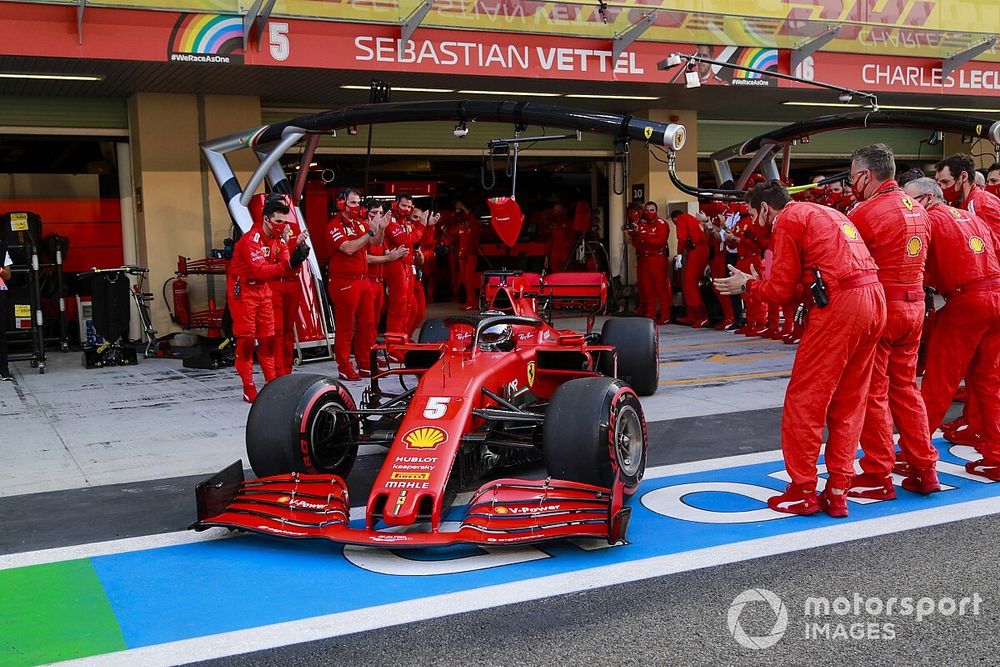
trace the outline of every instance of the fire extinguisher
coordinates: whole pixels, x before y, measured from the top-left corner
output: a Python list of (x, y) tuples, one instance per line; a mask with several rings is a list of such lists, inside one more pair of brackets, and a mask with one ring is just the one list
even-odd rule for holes
[(174, 319), (177, 324), (184, 328), (188, 328), (190, 324), (190, 304), (186, 281), (179, 276), (172, 285), (172, 291), (174, 311)]

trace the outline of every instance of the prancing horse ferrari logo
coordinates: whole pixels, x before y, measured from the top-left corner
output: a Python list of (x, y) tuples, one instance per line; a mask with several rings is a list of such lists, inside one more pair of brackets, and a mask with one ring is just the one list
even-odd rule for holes
[(527, 364), (527, 379), (529, 387), (533, 386), (535, 375), (536, 365), (534, 361), (532, 361)]
[(644, 135), (644, 136), (647, 140), (651, 138), (653, 134), (653, 128), (650, 126), (646, 126), (643, 131)]

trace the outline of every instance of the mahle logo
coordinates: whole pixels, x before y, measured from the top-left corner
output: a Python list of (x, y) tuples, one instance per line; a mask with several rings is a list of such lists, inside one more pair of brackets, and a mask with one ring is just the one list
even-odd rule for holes
[[(754, 650), (766, 649), (772, 647), (783, 637), (788, 625), (788, 613), (786, 607), (778, 596), (772, 592), (761, 588), (755, 588), (744, 591), (735, 598), (729, 608), (727, 618), (728, 629), (737, 643), (746, 648)], [(741, 619), (745, 612), (749, 614), (766, 613), (769, 619), (773, 614), (774, 622), (769, 632), (762, 636), (749, 636), (741, 625)]]

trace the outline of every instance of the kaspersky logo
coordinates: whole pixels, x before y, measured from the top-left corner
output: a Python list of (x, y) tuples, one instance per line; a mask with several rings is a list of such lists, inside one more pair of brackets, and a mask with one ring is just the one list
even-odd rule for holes
[(447, 441), (449, 435), (443, 430), (436, 427), (420, 427), (411, 430), (404, 435), (402, 439), (406, 444), (408, 449), (423, 449), (425, 450), (434, 449), (439, 445)]

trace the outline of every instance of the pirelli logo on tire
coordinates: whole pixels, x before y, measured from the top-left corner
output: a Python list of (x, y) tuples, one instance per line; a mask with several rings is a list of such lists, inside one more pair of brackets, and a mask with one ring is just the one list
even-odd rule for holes
[(390, 478), (391, 480), (406, 481), (425, 481), (430, 479), (430, 473), (426, 472), (392, 472)]

